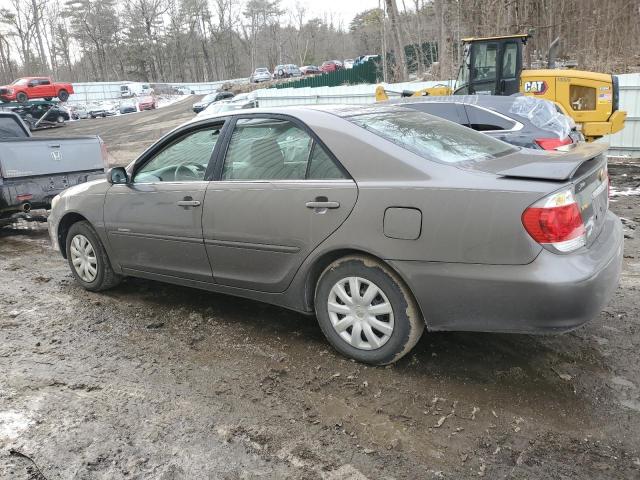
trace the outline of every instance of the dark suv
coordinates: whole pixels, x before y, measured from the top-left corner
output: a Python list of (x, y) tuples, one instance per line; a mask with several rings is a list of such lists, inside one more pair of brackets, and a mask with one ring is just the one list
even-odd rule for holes
[(300, 77), (303, 75), (301, 71), (297, 65), (291, 64), (284, 65), (277, 65), (274, 70), (273, 77), (274, 79), (289, 78), (296, 77)]

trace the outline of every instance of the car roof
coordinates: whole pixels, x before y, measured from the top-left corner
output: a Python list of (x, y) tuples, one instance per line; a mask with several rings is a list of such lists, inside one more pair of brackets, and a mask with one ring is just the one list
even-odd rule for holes
[[(397, 99), (392, 99), (383, 103), (397, 105), (419, 103), (452, 103), (466, 105), (475, 105), (496, 111), (496, 112), (511, 116), (522, 116), (512, 111), (512, 106), (524, 97), (521, 95), (503, 96), (481, 95), (454, 95), (450, 96), (434, 96), (412, 97)], [(527, 97), (534, 101), (553, 103), (548, 100), (534, 97)]]
[[(378, 103), (373, 104), (357, 105), (346, 105), (342, 104), (326, 105), (303, 105), (291, 106), (269, 107), (262, 107), (249, 110), (228, 111), (211, 115), (206, 117), (207, 120), (237, 115), (254, 114), (258, 114), (291, 115), (295, 117), (305, 112), (314, 111), (333, 115), (344, 118), (362, 114), (381, 112), (397, 112), (401, 113), (406, 112), (401, 106)], [(183, 126), (202, 121), (203, 117), (195, 117), (181, 126)], [(244, 100), (251, 100), (251, 98), (247, 98)]]

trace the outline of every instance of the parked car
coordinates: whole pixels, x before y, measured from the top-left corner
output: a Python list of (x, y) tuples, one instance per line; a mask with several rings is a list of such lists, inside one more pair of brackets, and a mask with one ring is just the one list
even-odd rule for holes
[(360, 361), (376, 364), (392, 363), (412, 349), (425, 329), (542, 333), (561, 332), (575, 328), (597, 315), (615, 291), (621, 268), (623, 246), (622, 223), (608, 208), (606, 145), (584, 143), (569, 152), (537, 152), (516, 147), (448, 121), (403, 106), (369, 105), (286, 107), (229, 112), (189, 122), (166, 135), (130, 165), (111, 169), (105, 180), (67, 190), (54, 200), (48, 228), (54, 247), (60, 249), (79, 285), (94, 292), (115, 286), (123, 276), (141, 277), (264, 301), (316, 316), (323, 332), (338, 352)]
[(104, 178), (104, 171), (106, 151), (99, 137), (95, 136), (68, 138), (51, 137), (46, 139), (32, 138), (30, 131), (18, 115), (10, 112), (0, 112), (0, 226), (11, 224), (19, 217), (31, 219), (32, 210), (49, 209), (53, 198), (66, 188), (98, 178)]
[(183, 86), (175, 86), (174, 89), (175, 94), (182, 95), (188, 95), (195, 94), (195, 92), (191, 89), (187, 87)]
[(241, 93), (230, 99), (217, 102), (210, 105), (204, 110), (196, 115), (197, 118), (208, 117), (219, 113), (237, 110), (254, 108), (258, 108), (258, 101), (254, 99), (251, 93)]
[(120, 114), (134, 113), (138, 111), (138, 105), (136, 101), (131, 99), (127, 100), (125, 100), (121, 102), (119, 108)]
[(138, 97), (137, 99), (138, 111), (149, 110), (153, 110), (157, 108), (157, 98), (153, 95), (145, 95), (147, 96)]
[(73, 86), (69, 83), (59, 82), (55, 82), (49, 77), (25, 77), (16, 80), (9, 85), (0, 87), (0, 101), (5, 102), (16, 101), (20, 103), (24, 103), (31, 99), (43, 98), (48, 101), (57, 97), (61, 102), (66, 102), (70, 95), (74, 93)]
[(85, 119), (89, 118), (89, 116), (88, 109), (86, 105), (77, 105), (73, 107), (73, 109), (78, 119)]
[(115, 105), (107, 103), (102, 103), (89, 107), (88, 112), (89, 117), (92, 118), (102, 117), (103, 118), (110, 116), (116, 115), (117, 111)]
[(37, 121), (42, 118), (50, 123), (57, 123), (61, 124), (71, 119), (71, 117), (68, 110), (62, 106), (43, 102), (40, 103), (28, 104), (12, 109), (13, 112), (21, 116), (24, 121), (31, 127), (34, 127)]
[(354, 59), (345, 59), (344, 62), (344, 67), (345, 69), (349, 69), (353, 68), (354, 64)]
[(473, 129), (514, 145), (536, 149), (554, 150), (584, 141), (583, 137), (569, 117), (557, 111), (555, 104), (547, 100), (524, 96), (516, 96), (460, 95), (462, 96), (421, 97), (390, 101), (390, 103), (431, 114)]
[(137, 96), (147, 96), (152, 94), (153, 90), (149, 83), (139, 82), (130, 82), (120, 86), (121, 97), (126, 98)]
[(260, 67), (262, 68), (256, 68), (250, 78), (250, 82), (254, 83), (258, 83), (268, 81), (270, 81), (272, 78), (271, 74), (267, 68)]
[(308, 65), (310, 66), (304, 66), (300, 67), (300, 71), (301, 71), (303, 75), (314, 75), (321, 74), (322, 72), (318, 66), (312, 65)]
[(218, 91), (220, 92), (215, 92), (205, 95), (200, 101), (193, 104), (193, 110), (195, 113), (199, 113), (213, 103), (221, 100), (233, 98), (234, 96), (233, 92), (223, 91)]
[(330, 73), (335, 71), (341, 69), (341, 66), (334, 60), (328, 60), (330, 61), (326, 61), (322, 64), (320, 68), (323, 73)]
[(354, 63), (354, 66), (363, 64), (369, 61), (370, 60), (375, 60), (379, 58), (379, 55), (363, 55), (357, 57)]
[(300, 70), (296, 65), (292, 64), (287, 64), (285, 65), (277, 65), (273, 73), (273, 78), (278, 79), (298, 77), (302, 76), (302, 72)]

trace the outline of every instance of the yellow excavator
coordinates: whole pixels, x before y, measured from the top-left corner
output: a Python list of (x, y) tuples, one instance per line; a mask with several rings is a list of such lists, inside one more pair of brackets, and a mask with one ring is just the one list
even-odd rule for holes
[[(619, 110), (619, 89), (617, 76), (607, 74), (569, 69), (555, 69), (555, 52), (559, 44), (559, 38), (553, 42), (549, 51), (547, 69), (523, 69), (523, 51), (530, 34), (515, 35), (479, 38), (466, 38), (462, 40), (464, 51), (463, 63), (460, 67), (455, 90), (444, 84), (416, 91), (403, 91), (401, 96), (448, 95), (506, 95), (521, 94), (553, 101), (567, 115), (573, 119), (588, 142), (622, 130), (626, 117), (626, 112)], [(378, 86), (376, 90), (376, 101), (385, 101), (389, 98), (383, 86)]]

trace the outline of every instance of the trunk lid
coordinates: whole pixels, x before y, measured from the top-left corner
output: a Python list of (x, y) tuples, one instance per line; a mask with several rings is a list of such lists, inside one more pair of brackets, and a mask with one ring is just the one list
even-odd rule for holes
[(592, 143), (583, 143), (565, 152), (559, 151), (555, 152), (529, 149), (523, 149), (511, 154), (475, 163), (469, 167), (474, 170), (490, 173), (505, 177), (557, 181), (570, 180), (584, 164), (595, 161), (609, 148), (606, 144)]
[(601, 144), (591, 143), (579, 145), (567, 152), (545, 152), (523, 149), (516, 153), (475, 164), (472, 169), (498, 175), (503, 177), (527, 180), (538, 180), (558, 183), (557, 188), (552, 184), (549, 194), (567, 185), (572, 186), (574, 194), (586, 231), (586, 247), (590, 246), (599, 234), (605, 221), (605, 217), (609, 206), (607, 161), (605, 153), (609, 146)]

